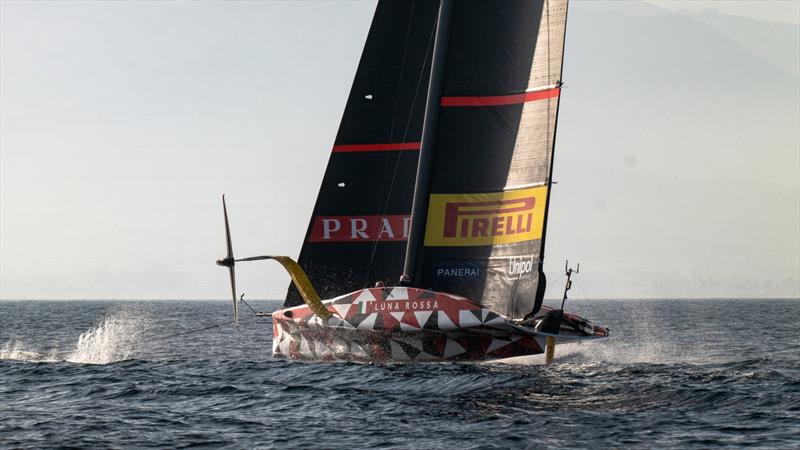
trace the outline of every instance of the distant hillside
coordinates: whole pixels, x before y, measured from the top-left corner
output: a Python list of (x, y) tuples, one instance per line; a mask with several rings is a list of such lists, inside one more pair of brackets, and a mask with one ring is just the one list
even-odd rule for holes
[(766, 21), (760, 21), (742, 17), (724, 14), (715, 11), (707, 10), (692, 16), (712, 26), (718, 31), (736, 42), (744, 48), (779, 68), (800, 78), (800, 51), (798, 51), (798, 42), (800, 42), (800, 26), (792, 24)]
[[(592, 296), (649, 296), (656, 292), (677, 296), (800, 295), (800, 77), (790, 69), (800, 51), (798, 39), (786, 41), (798, 27), (725, 16), (714, 13), (674, 13), (647, 4), (628, 2), (573, 2), (569, 15), (564, 73), (565, 80), (558, 134), (553, 211), (548, 236), (548, 267), (559, 267), (565, 257), (581, 258), (587, 268), (584, 278)], [(763, 50), (771, 38), (777, 42), (772, 51)], [(748, 274), (733, 278), (732, 273)]]

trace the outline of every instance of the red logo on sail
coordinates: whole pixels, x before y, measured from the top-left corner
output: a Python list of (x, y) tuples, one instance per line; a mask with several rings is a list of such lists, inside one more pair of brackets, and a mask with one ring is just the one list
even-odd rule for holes
[(445, 209), (444, 230), (443, 234), (445, 238), (463, 237), (496, 236), (527, 233), (531, 230), (535, 197), (517, 199), (481, 202), (468, 202), (446, 203)]
[(310, 242), (358, 242), (381, 241), (404, 241), (408, 239), (411, 219), (409, 215), (389, 215), (385, 216), (315, 216), (309, 239)]

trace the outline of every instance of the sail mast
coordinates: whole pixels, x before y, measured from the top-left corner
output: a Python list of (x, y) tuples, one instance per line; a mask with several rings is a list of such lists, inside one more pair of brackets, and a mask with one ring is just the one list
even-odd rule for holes
[(422, 245), (424, 237), (430, 185), (430, 178), (434, 152), (444, 74), (446, 67), (447, 50), (450, 39), (450, 27), (453, 15), (454, 0), (441, 0), (439, 9), (426, 105), (421, 143), (415, 184), (410, 227), (406, 250), (404, 274), (417, 279), (419, 249)]

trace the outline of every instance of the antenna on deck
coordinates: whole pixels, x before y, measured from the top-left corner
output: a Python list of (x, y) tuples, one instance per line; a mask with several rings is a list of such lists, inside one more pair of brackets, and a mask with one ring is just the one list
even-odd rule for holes
[(578, 274), (580, 267), (580, 263), (577, 264), (577, 268), (575, 269), (570, 268), (568, 260), (566, 260), (565, 265), (565, 274), (567, 279), (560, 309), (563, 313), (565, 302), (568, 297), (568, 292), (571, 288), (572, 283), (571, 281), (571, 277), (573, 273)]
[(228, 217), (225, 199), (225, 193), (222, 197), (227, 249), (227, 257), (216, 261), (216, 264), (221, 266), (228, 267), (229, 271), (233, 304), (233, 320), (236, 327), (238, 328), (238, 312), (235, 277), (235, 262), (233, 254), (231, 237)]
[[(565, 275), (567, 279), (560, 310), (550, 311), (551, 315), (542, 320), (542, 329), (550, 333), (559, 334), (561, 324), (563, 317), (565, 303), (568, 297), (568, 292), (572, 286), (571, 277), (573, 273), (579, 274), (580, 265), (578, 262), (576, 269), (570, 268), (568, 260), (565, 261)], [(551, 364), (554, 358), (554, 351), (556, 343), (556, 338), (552, 335), (546, 337), (545, 356), (545, 364)]]

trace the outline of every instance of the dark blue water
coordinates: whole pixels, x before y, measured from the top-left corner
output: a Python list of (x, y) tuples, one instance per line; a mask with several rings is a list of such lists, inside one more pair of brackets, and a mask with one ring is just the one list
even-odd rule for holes
[[(419, 448), (598, 447), (697, 448), (751, 446), (766, 448), (800, 448), (800, 300), (716, 300), (574, 301), (570, 309), (611, 328), (611, 339), (557, 349), (557, 363), (545, 367), (537, 356), (510, 363), (447, 363), (416, 365), (372, 365), (345, 363), (302, 363), (271, 359), (271, 325), (268, 319), (247, 319), (236, 333), (228, 326), (172, 338), (165, 335), (229, 320), (227, 302), (89, 302), (0, 302), (0, 447), (18, 448), (69, 447), (292, 447), (297, 448), (398, 447)], [(276, 303), (257, 302), (256, 309), (272, 310)]]

